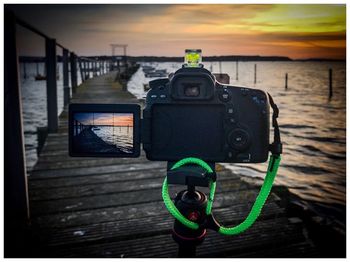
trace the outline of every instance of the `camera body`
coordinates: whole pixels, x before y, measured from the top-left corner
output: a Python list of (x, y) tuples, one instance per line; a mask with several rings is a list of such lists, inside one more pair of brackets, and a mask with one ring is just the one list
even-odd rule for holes
[(216, 81), (214, 76), (203, 67), (183, 67), (177, 71), (169, 78), (159, 79), (149, 82), (150, 90), (147, 94), (145, 107), (143, 114), (141, 138), (146, 155), (149, 160), (175, 161), (185, 157), (197, 157), (210, 162), (251, 163), (265, 162), (268, 156), (269, 140), (269, 104), (267, 94), (263, 91), (244, 87), (224, 85)]
[(135, 157), (139, 156), (141, 142), (148, 159), (152, 160), (173, 162), (186, 157), (198, 157), (207, 162), (252, 163), (264, 162), (268, 159), (269, 143), (269, 102), (267, 94), (260, 90), (237, 86), (230, 86), (217, 82), (212, 74), (202, 66), (196, 67), (188, 67), (184, 66), (168, 78), (162, 78), (149, 82), (150, 88), (147, 94), (145, 106), (141, 120), (139, 105), (127, 105), (117, 104), (111, 105), (71, 104), (69, 108), (69, 151), (71, 156), (126, 157)]

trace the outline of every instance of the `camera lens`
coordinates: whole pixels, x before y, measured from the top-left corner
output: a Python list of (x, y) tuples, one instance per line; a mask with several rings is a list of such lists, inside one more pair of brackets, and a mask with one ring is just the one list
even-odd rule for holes
[(184, 92), (185, 96), (190, 97), (195, 97), (199, 96), (200, 92), (200, 87), (198, 86), (187, 86), (186, 88), (185, 86)]

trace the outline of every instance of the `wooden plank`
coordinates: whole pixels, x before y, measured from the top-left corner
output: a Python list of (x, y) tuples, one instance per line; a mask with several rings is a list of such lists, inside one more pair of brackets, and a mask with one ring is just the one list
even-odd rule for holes
[[(145, 217), (163, 216), (165, 217), (170, 215), (164, 207), (163, 201), (157, 201), (155, 202), (123, 206), (104, 208), (90, 210), (44, 215), (33, 218), (33, 223), (40, 226), (40, 228), (49, 228), (46, 230), (56, 230), (56, 228), (67, 228), (99, 223), (110, 222), (121, 220), (126, 220)], [(249, 202), (245, 203), (229, 203), (228, 201), (223, 203), (220, 207), (215, 207), (213, 210), (214, 215), (218, 220), (223, 221), (218, 211), (227, 208), (231, 209), (232, 215), (243, 214), (243, 216), (247, 215), (253, 203)], [(276, 215), (286, 211), (284, 209), (279, 207), (275, 202), (269, 201), (264, 207), (261, 219), (269, 214)]]
[(154, 178), (163, 177), (165, 176), (166, 169), (156, 169), (151, 172), (146, 172), (132, 171), (120, 173), (97, 174), (89, 176), (69, 177), (58, 178), (46, 179), (37, 179), (29, 181), (30, 190), (33, 191), (44, 188), (46, 189), (55, 188), (75, 186), (86, 185), (90, 185), (102, 183), (118, 182), (142, 179)]
[[(141, 179), (157, 178), (161, 177), (165, 178), (166, 170), (165, 168), (163, 169), (155, 169), (150, 172), (144, 172), (137, 170), (126, 172), (121, 173), (117, 173), (97, 174), (88, 176), (68, 177), (63, 177), (47, 179), (34, 179), (29, 181), (31, 191), (38, 189), (45, 189), (74, 186), (89, 185), (107, 183), (121, 181), (133, 181)], [(229, 170), (225, 170), (217, 173), (217, 179), (220, 183), (229, 179), (232, 180), (241, 179), (240, 177), (233, 174)]]
[(64, 169), (77, 168), (84, 167), (84, 168), (97, 166), (112, 165), (125, 164), (126, 161), (131, 164), (138, 163), (138, 164), (143, 163), (148, 164), (150, 161), (146, 159), (131, 159), (127, 160), (123, 159), (83, 159), (85, 160), (67, 161), (58, 161), (54, 163), (53, 162), (45, 163), (41, 161), (40, 160), (36, 166), (35, 165), (34, 171), (60, 169)]
[[(108, 241), (112, 240), (114, 241), (139, 238), (143, 236), (157, 235), (171, 232), (173, 225), (175, 219), (171, 216), (164, 213), (161, 215), (157, 215), (142, 217), (131, 218), (122, 220), (118, 220), (111, 222), (104, 222), (95, 224), (85, 225), (57, 230), (47, 230), (48, 236), (48, 245), (70, 245), (79, 243), (92, 242), (104, 240)], [(235, 207), (229, 206), (231, 207), (216, 209), (215, 214), (223, 224), (237, 224), (245, 219), (247, 211), (245, 206)], [(268, 205), (263, 212), (262, 218), (269, 218), (273, 221), (276, 221), (279, 216), (283, 215), (284, 210), (272, 208)]]
[[(140, 190), (136, 192), (125, 192), (100, 195), (87, 196), (83, 198), (76, 198), (60, 199), (53, 201), (48, 200), (40, 201), (31, 201), (31, 208), (33, 215), (47, 214), (52, 213), (70, 212), (102, 208), (137, 204), (161, 201), (161, 188), (157, 190), (152, 189), (150, 190)], [(219, 207), (228, 202), (232, 204), (239, 202), (250, 202), (254, 201), (257, 195), (257, 191), (247, 190), (243, 190), (239, 191), (233, 192), (226, 191), (224, 194), (218, 193), (215, 198), (214, 207)], [(275, 199), (276, 195), (271, 195), (270, 198)], [(174, 192), (169, 194), (173, 196), (176, 191)]]
[[(151, 178), (139, 180), (123, 181), (119, 181), (115, 182), (94, 184), (71, 186), (67, 187), (68, 186), (57, 188), (45, 188), (33, 190), (29, 191), (31, 201), (42, 200), (52, 200), (70, 198), (74, 198), (98, 195), (108, 194), (115, 193), (136, 191), (154, 189), (161, 189), (164, 180), (165, 174), (156, 178)], [(224, 184), (223, 182), (217, 186), (217, 192), (220, 192), (222, 190), (238, 190), (247, 189), (247, 183), (239, 183), (239, 179), (226, 179)]]
[(31, 174), (30, 179), (45, 179), (61, 177), (78, 176), (85, 176), (99, 174), (114, 173), (131, 171), (136, 170), (145, 170), (147, 173), (147, 170), (159, 169), (164, 168), (166, 164), (161, 162), (150, 162), (146, 164), (142, 163), (135, 163), (134, 165), (126, 164), (117, 165), (97, 166), (90, 167), (72, 168), (63, 169), (41, 170), (37, 170), (39, 171), (34, 170)]
[(237, 257), (242, 258), (316, 258), (320, 257), (320, 253), (313, 244), (308, 241), (300, 242), (286, 245), (282, 246), (275, 246), (267, 247), (263, 249), (246, 251), (248, 253), (226, 253), (226, 257), (230, 257), (235, 258)]
[[(267, 246), (271, 247), (285, 246), (300, 241), (304, 241), (304, 237), (301, 233), (302, 225), (289, 225), (284, 217), (273, 220), (259, 221), (248, 230), (242, 234), (237, 236), (224, 236), (212, 231), (208, 231), (208, 234), (203, 244), (198, 247), (197, 252), (198, 256), (209, 257), (213, 255), (216, 256), (218, 252), (222, 254), (226, 252), (246, 253), (249, 250), (259, 250), (266, 249)], [(84, 245), (76, 247), (71, 246), (69, 247), (63, 246), (52, 249), (52, 254), (56, 254), (61, 257), (154, 257), (177, 257), (177, 244), (172, 240), (171, 235), (168, 233), (163, 235), (159, 235), (115, 242), (107, 241), (96, 244), (83, 243)]]

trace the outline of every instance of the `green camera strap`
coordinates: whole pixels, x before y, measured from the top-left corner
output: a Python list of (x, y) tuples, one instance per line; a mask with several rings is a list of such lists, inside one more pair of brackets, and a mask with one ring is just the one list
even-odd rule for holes
[[(198, 229), (201, 227), (213, 229), (224, 235), (235, 235), (244, 231), (254, 224), (254, 223), (259, 216), (264, 205), (270, 193), (280, 163), (282, 150), (282, 144), (280, 138), (280, 133), (277, 120), (279, 113), (278, 107), (275, 104), (270, 94), (268, 94), (270, 104), (273, 110), (272, 120), (273, 120), (272, 124), (274, 128), (274, 141), (270, 146), (270, 150), (272, 153), (270, 157), (267, 172), (263, 184), (250, 212), (244, 221), (238, 225), (233, 227), (224, 227), (219, 225), (212, 216), (212, 207), (217, 184), (211, 179), (209, 183), (210, 191), (206, 211), (207, 218), (205, 223), (201, 225), (192, 221), (191, 221), (181, 214), (169, 196), (167, 178), (165, 178), (162, 188), (162, 196), (166, 207), (171, 214), (180, 222), (184, 225), (194, 230)], [(173, 170), (187, 164), (195, 164), (200, 166), (209, 173), (213, 173), (214, 172), (208, 164), (202, 160), (197, 158), (189, 157), (179, 161), (172, 166), (171, 170)]]
[[(281, 158), (280, 156), (272, 155), (270, 157), (269, 164), (265, 179), (260, 191), (252, 208), (249, 214), (245, 220), (237, 226), (228, 228), (220, 226), (218, 232), (225, 235), (233, 235), (238, 234), (246, 230), (253, 224), (260, 214), (262, 209), (271, 190), (279, 165)], [(165, 205), (170, 213), (180, 222), (187, 227), (195, 230), (200, 228), (200, 225), (196, 223), (191, 221), (181, 214), (169, 196), (167, 178), (165, 178), (162, 189), (162, 195)], [(189, 164), (196, 164), (200, 166), (204, 169), (209, 173), (213, 173), (213, 171), (208, 164), (200, 159), (191, 157), (183, 159), (178, 162), (171, 168), (172, 170), (184, 165)], [(216, 182), (210, 181), (210, 192), (208, 201), (206, 209), (206, 214), (207, 216), (211, 215), (212, 211), (212, 204), (213, 204), (216, 187)]]

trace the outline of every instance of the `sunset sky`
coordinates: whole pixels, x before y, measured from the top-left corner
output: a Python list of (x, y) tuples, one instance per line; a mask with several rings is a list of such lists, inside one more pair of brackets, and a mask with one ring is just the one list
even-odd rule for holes
[[(217, 55), (258, 55), (265, 56), (270, 55), (287, 56), (291, 58), (330, 58), (345, 59), (346, 51), (346, 5), (292, 5), (288, 4), (270, 5), (244, 5), (240, 4), (224, 5), (207, 4), (203, 5), (136, 5), (8, 5), (17, 15), (56, 39), (63, 45), (81, 55), (111, 55), (110, 43), (128, 44), (128, 55), (182, 56), (186, 48), (202, 48), (204, 56)], [(44, 55), (44, 40), (19, 27), (18, 36), (19, 51), (21, 55)]]
[(114, 117), (112, 113), (93, 113), (95, 114), (89, 113), (75, 113), (74, 118), (83, 124), (88, 125), (92, 125), (94, 122), (94, 125), (106, 125), (123, 126), (133, 126), (133, 116), (132, 114), (124, 113), (114, 113)]

